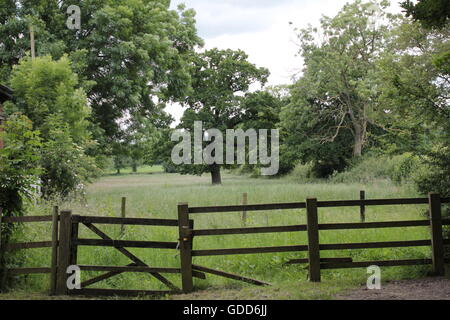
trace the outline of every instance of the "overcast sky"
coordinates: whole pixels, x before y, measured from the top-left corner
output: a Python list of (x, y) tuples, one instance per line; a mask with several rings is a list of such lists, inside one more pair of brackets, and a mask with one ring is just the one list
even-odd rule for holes
[[(295, 34), (288, 22), (292, 22), (295, 27), (303, 28), (310, 24), (318, 26), (321, 15), (335, 16), (344, 4), (353, 0), (173, 0), (171, 5), (174, 9), (181, 3), (185, 4), (187, 8), (195, 8), (198, 32), (205, 42), (205, 49), (210, 49), (216, 47), (220, 49), (243, 49), (249, 56), (249, 60), (259, 67), (267, 67), (271, 73), (268, 85), (289, 84), (293, 76), (299, 73), (302, 67), (302, 60), (297, 56), (298, 48), (295, 43)], [(168, 108), (169, 112), (178, 120), (184, 111), (176, 104)], [(398, 0), (392, 0), (392, 11), (399, 12)]]

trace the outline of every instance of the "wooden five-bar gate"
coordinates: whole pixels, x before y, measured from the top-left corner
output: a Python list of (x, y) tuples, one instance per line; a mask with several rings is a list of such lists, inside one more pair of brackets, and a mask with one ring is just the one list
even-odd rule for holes
[[(50, 294), (105, 295), (151, 295), (168, 294), (194, 291), (193, 278), (205, 279), (207, 273), (257, 285), (269, 285), (265, 282), (192, 263), (194, 257), (207, 256), (278, 253), (283, 252), (308, 252), (308, 258), (290, 260), (286, 264), (308, 264), (310, 281), (317, 282), (321, 280), (321, 270), (337, 268), (359, 268), (373, 265), (380, 266), (432, 265), (432, 270), (435, 275), (445, 275), (445, 263), (450, 262), (445, 259), (445, 246), (450, 244), (450, 239), (443, 239), (443, 225), (450, 225), (450, 219), (442, 219), (441, 204), (450, 202), (450, 198), (442, 198), (437, 194), (430, 194), (428, 198), (394, 199), (369, 199), (334, 201), (319, 201), (310, 197), (306, 202), (206, 207), (191, 207), (187, 204), (178, 204), (178, 219), (156, 219), (99, 217), (72, 215), (70, 211), (59, 212), (56, 206), (52, 216), (34, 217), (4, 217), (0, 223), (20, 223), (52, 221), (52, 241), (9, 244), (0, 250), (10, 250), (52, 247), (51, 267), (31, 268), (14, 268), (5, 270), (11, 274), (50, 273)], [(195, 229), (191, 217), (200, 214), (278, 210), (286, 209), (306, 209), (307, 223), (302, 225), (216, 229)], [(350, 223), (318, 224), (319, 208), (348, 207), (360, 207), (365, 214), (365, 206), (410, 205), (429, 204), (429, 219), (424, 220)], [(193, 249), (195, 237), (277, 233), (288, 232), (307, 232), (308, 243), (298, 245), (249, 248)], [(430, 227), (431, 239), (381, 242), (320, 244), (319, 231), (417, 227)], [(376, 261), (354, 261), (350, 258), (321, 258), (321, 251), (337, 250), (410, 247), (431, 246), (432, 250), (431, 259), (419, 259)], [(151, 241), (114, 240), (104, 232), (97, 225), (133, 225), (153, 227), (178, 227), (179, 240), (170, 242)], [(164, 291), (148, 290), (124, 290), (88, 288), (94, 284), (125, 272), (145, 273), (161, 282), (168, 288)], [(109, 266), (77, 265), (78, 246), (101, 246), (114, 248), (130, 260), (130, 264), (123, 266)], [(180, 268), (165, 268), (149, 265), (125, 248), (171, 249), (180, 251)], [(76, 266), (83, 271), (100, 271), (105, 273), (81, 282), (81, 289), (67, 290), (67, 270), (69, 266)], [(80, 224), (85, 226), (100, 239), (81, 239), (78, 233)], [(162, 274), (180, 274), (182, 287), (178, 288)]]

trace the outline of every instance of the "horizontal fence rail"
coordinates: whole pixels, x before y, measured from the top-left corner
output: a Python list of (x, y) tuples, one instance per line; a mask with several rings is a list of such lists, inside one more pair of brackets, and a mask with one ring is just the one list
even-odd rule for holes
[[(12, 243), (3, 246), (1, 250), (10, 251), (28, 249), (51, 248), (51, 267), (15, 268), (7, 268), (6, 272), (13, 275), (40, 274), (50, 274), (50, 294), (66, 294), (102, 296), (127, 295), (161, 295), (193, 291), (193, 278), (206, 279), (206, 273), (256, 285), (270, 285), (265, 282), (244, 276), (193, 264), (193, 257), (303, 252), (307, 252), (307, 258), (291, 259), (283, 265), (305, 264), (309, 272), (310, 281), (320, 281), (320, 270), (334, 269), (361, 268), (376, 265), (381, 267), (423, 265), (432, 265), (434, 274), (443, 275), (444, 263), (450, 263), (450, 259), (444, 259), (444, 247), (450, 245), (450, 239), (443, 239), (442, 226), (450, 226), (450, 219), (441, 219), (441, 205), (450, 203), (450, 198), (442, 198), (436, 194), (430, 194), (428, 198), (390, 199), (366, 199), (366, 193), (361, 191), (359, 200), (318, 201), (314, 199), (308, 199), (304, 202), (261, 204), (249, 205), (246, 197), (243, 205), (229, 206), (191, 207), (187, 204), (179, 204), (178, 209), (178, 219), (126, 218), (122, 212), (122, 218), (72, 215), (71, 211), (61, 211), (56, 206), (50, 216), (1, 217), (0, 224), (52, 222), (52, 241), (43, 241)], [(249, 211), (278, 211), (291, 209), (306, 209), (307, 224), (282, 226), (248, 227), (244, 218), (242, 228), (195, 229), (190, 214), (240, 212), (244, 212), (246, 217)], [(243, 235), (306, 232), (308, 243), (295, 245), (240, 248), (193, 249), (194, 237)], [(320, 243), (320, 234), (330, 231), (393, 228), (412, 228), (415, 227), (429, 227), (432, 239), (351, 243)], [(406, 248), (409, 247), (431, 247), (431, 258), (369, 261), (355, 261), (350, 257), (321, 258), (320, 251), (378, 249), (385, 248)], [(164, 227), (178, 227), (179, 238), (174, 241), (115, 240), (98, 228), (96, 225), (120, 225), (123, 229), (125, 225)], [(425, 205), (429, 206), (429, 220), (419, 220), (366, 222), (366, 209), (370, 206), (401, 205)], [(86, 288), (85, 287), (124, 273), (142, 273), (150, 275), (165, 285), (169, 290), (129, 290)], [(132, 261), (124, 266), (77, 265), (78, 247), (84, 246), (112, 247)], [(180, 267), (161, 267), (149, 266), (126, 248), (138, 248), (179, 250)], [(338, 207), (360, 207), (361, 222), (353, 223), (318, 223), (321, 208), (335, 208)], [(83, 271), (100, 272), (96, 277), (83, 281), (81, 290), (68, 290), (66, 283), (68, 275), (65, 271), (69, 265), (76, 265)], [(90, 239), (80, 238), (78, 234), (80, 223), (91, 231), (100, 239)], [(162, 274), (181, 274), (182, 290), (177, 287)]]
[(178, 244), (177, 242), (172, 242), (150, 241), (142, 241), (120, 240), (115, 240), (93, 239), (79, 239), (75, 241), (74, 240), (73, 245), (78, 246), (98, 246), (109, 247), (122, 248), (126, 247), (133, 248), (145, 248), (166, 249), (176, 249)]
[[(193, 249), (189, 246), (187, 255), (188, 265), (192, 267), (192, 257), (207, 256), (239, 255), (293, 252), (308, 252), (308, 258), (290, 260), (284, 264), (309, 264), (310, 281), (320, 281), (320, 269), (349, 268), (356, 268), (367, 267), (372, 265), (385, 266), (433, 265), (433, 271), (443, 272), (438, 270), (443, 261), (450, 262), (443, 259), (443, 245), (450, 245), (450, 239), (442, 239), (442, 226), (450, 225), (450, 219), (442, 219), (440, 211), (440, 204), (450, 203), (450, 198), (440, 198), (437, 194), (432, 194), (427, 198), (383, 199), (366, 199), (365, 191), (360, 191), (360, 200), (318, 201), (314, 199), (308, 199), (304, 202), (261, 204), (248, 204), (225, 206), (190, 207), (186, 204), (179, 204), (179, 211), (184, 215), (184, 219), (189, 219), (190, 214), (241, 212), (278, 210), (297, 209), (306, 209), (308, 223), (304, 225), (258, 227), (247, 227), (237, 228), (205, 229), (191, 229), (185, 233), (185, 240), (191, 244), (195, 236), (226, 236), (256, 234), (300, 232), (308, 232), (308, 245), (279, 246), (247, 248)], [(410, 228), (413, 227), (431, 227), (433, 239), (354, 243), (319, 243), (319, 233), (334, 230), (355, 230), (393, 228)], [(416, 259), (377, 261), (355, 261), (351, 258), (320, 258), (320, 251), (339, 250), (354, 250), (392, 248), (423, 247), (431, 246), (433, 250), (432, 259)], [(423, 205), (430, 205), (430, 220), (420, 220), (366, 222), (366, 207), (372, 206)], [(336, 208), (339, 207), (360, 207), (361, 222), (355, 223), (318, 223), (317, 212), (319, 208)], [(189, 291), (193, 288), (188, 285), (185, 290)], [(190, 277), (187, 272), (184, 277)]]
[[(225, 213), (229, 212), (252, 211), (286, 210), (287, 209), (306, 209), (306, 202), (297, 202), (295, 203), (280, 203), (266, 204), (244, 205), (222, 206), (198, 207), (189, 207), (189, 214), (212, 213)], [(318, 201), (317, 204), (318, 208), (343, 207), (377, 206), (390, 205), (403, 205), (424, 204), (428, 204), (428, 198), (401, 198), (399, 199), (372, 199), (325, 201)], [(442, 198), (440, 203), (450, 203), (450, 198)]]
[(105, 217), (83, 216), (74, 215), (72, 220), (76, 223), (83, 223), (83, 224), (87, 223), (119, 225), (125, 225), (148, 226), (167, 226), (178, 227), (178, 220), (168, 219), (157, 219), (135, 218), (127, 218)]

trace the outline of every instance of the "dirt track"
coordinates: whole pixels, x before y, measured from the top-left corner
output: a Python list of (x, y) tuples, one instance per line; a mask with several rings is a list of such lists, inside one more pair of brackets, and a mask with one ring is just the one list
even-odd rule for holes
[(438, 278), (425, 278), (427, 279), (400, 281), (393, 281), (387, 284), (382, 285), (381, 290), (370, 290), (363, 288), (351, 291), (338, 295), (335, 299), (342, 300), (450, 300), (450, 279)]

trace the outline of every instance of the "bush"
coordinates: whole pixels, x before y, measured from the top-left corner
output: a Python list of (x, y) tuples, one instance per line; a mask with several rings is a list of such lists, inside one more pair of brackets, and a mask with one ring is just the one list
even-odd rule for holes
[(314, 164), (311, 162), (304, 164), (297, 164), (294, 169), (289, 176), (292, 179), (296, 181), (301, 183), (305, 183), (315, 181), (316, 177), (314, 173)]
[(378, 180), (390, 180), (399, 184), (411, 182), (413, 173), (417, 171), (421, 166), (421, 162), (419, 158), (409, 153), (405, 153), (405, 154), (393, 156), (384, 155), (376, 156), (366, 156), (351, 165), (347, 171), (340, 173), (335, 173), (331, 178), (331, 182), (344, 183), (369, 183)]
[[(38, 184), (39, 165), (40, 155), (39, 149), (41, 145), (38, 131), (32, 131), (32, 123), (26, 116), (19, 114), (13, 114), (6, 122), (0, 131), (0, 138), (4, 143), (4, 148), (0, 149), (0, 208), (2, 208), (2, 216), (24, 216), (24, 200), (32, 199), (34, 187)], [(2, 291), (10, 284), (11, 278), (6, 278), (2, 271), (4, 266), (8, 264), (17, 263), (15, 255), (11, 254), (6, 255), (5, 250), (0, 250), (0, 290)], [(0, 232), (1, 236), (0, 241), (0, 247), (4, 247), (10, 240), (14, 233), (18, 231), (17, 226), (9, 224), (2, 224)]]

